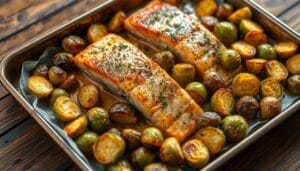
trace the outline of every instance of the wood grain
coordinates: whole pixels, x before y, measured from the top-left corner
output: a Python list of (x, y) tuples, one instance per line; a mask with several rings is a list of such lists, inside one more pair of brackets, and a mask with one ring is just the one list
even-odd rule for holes
[(253, 0), (256, 2), (260, 5), (268, 10), (268, 11), (277, 16), (279, 15), (289, 8), (295, 4), (299, 2), (299, 0)]
[(289, 26), (290, 26), (299, 33), (300, 33), (300, 19), (299, 21), (300, 13), (300, 1), (299, 3), (291, 8), (285, 13), (280, 16), (280, 19), (284, 22), (289, 24)]
[(1, 99), (7, 95), (8, 95), (8, 92), (1, 84), (0, 82), (0, 99)]

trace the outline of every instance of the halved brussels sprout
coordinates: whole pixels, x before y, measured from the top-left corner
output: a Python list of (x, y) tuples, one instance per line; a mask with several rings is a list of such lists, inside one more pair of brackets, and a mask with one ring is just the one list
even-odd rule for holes
[(232, 115), (224, 118), (221, 125), (221, 129), (222, 129), (225, 135), (227, 140), (232, 142), (236, 142), (240, 141), (246, 137), (247, 135), (248, 130), (248, 126), (247, 122), (242, 116), (236, 115)]
[(123, 124), (136, 124), (137, 122), (137, 117), (135, 113), (135, 111), (133, 107), (127, 103), (123, 102), (119, 102), (112, 105), (109, 110), (109, 115), (112, 122)]
[(126, 18), (126, 14), (122, 11), (118, 11), (111, 19), (108, 24), (108, 28), (109, 32), (118, 33), (122, 31), (123, 27), (123, 23)]
[(49, 102), (51, 107), (52, 107), (56, 99), (60, 96), (65, 96), (70, 97), (70, 95), (63, 89), (59, 88), (55, 88), (51, 94), (49, 98)]
[(193, 140), (188, 140), (183, 146), (182, 148), (183, 154), (189, 165), (190, 166), (194, 168), (200, 168), (207, 164), (209, 160), (209, 153), (208, 149), (200, 140), (196, 139), (191, 139)]
[(45, 77), (46, 79), (48, 76), (48, 71), (49, 69), (47, 65), (41, 64), (42, 65), (37, 65), (32, 72), (32, 75)]
[(67, 79), (67, 72), (62, 69), (62, 68), (56, 66), (52, 66), (49, 70), (48, 75), (49, 80), (55, 85), (57, 85), (63, 82)]
[(234, 98), (232, 94), (229, 90), (225, 88), (221, 88), (215, 92), (211, 98), (211, 106), (213, 110), (214, 111), (221, 115), (221, 116), (225, 116), (230, 115), (234, 108)]
[(212, 72), (208, 71), (204, 73), (203, 82), (206, 86), (206, 87), (210, 89), (211, 92), (215, 92), (217, 90), (221, 88), (226, 88), (226, 85), (224, 80), (215, 72)]
[(156, 53), (152, 56), (152, 59), (157, 63), (165, 70), (168, 72), (170, 72), (172, 68), (175, 63), (175, 59), (173, 55), (170, 51), (167, 51), (163, 50), (165, 51), (160, 51)]
[(286, 62), (286, 66), (288, 71), (292, 74), (300, 74), (300, 54), (296, 54), (298, 55), (295, 55), (289, 58)]
[(255, 31), (264, 32), (263, 28), (258, 24), (255, 22), (251, 20), (246, 19), (242, 19), (239, 24), (239, 28), (240, 32), (244, 35), (249, 32), (251, 31)]
[(67, 135), (73, 138), (78, 136), (84, 132), (87, 128), (88, 122), (87, 117), (84, 115), (83, 115), (69, 123), (64, 127), (64, 131), (68, 134)]
[(121, 159), (114, 163), (110, 165), (105, 169), (108, 171), (133, 171), (133, 169), (132, 169), (130, 164), (126, 159), (122, 159), (121, 157)]
[(244, 7), (242, 8), (241, 8), (237, 10), (228, 17), (228, 20), (233, 23), (236, 24), (237, 24), (243, 19), (250, 19), (252, 17), (252, 13), (249, 7)]
[(81, 37), (73, 35), (71, 35), (67, 37), (62, 40), (62, 45), (61, 45), (65, 51), (73, 54), (76, 54), (83, 50), (86, 46), (85, 42)]
[(95, 107), (88, 110), (86, 114), (88, 119), (90, 128), (94, 131), (100, 134), (107, 130), (110, 124), (109, 116), (107, 111), (104, 109), (99, 107)]
[(76, 74), (69, 74), (66, 79), (67, 80), (65, 80), (58, 86), (61, 88), (65, 89), (65, 90), (70, 92), (74, 91), (78, 88), (79, 84), (79, 82), (76, 76), (74, 75)]
[(94, 144), (97, 140), (99, 136), (97, 133), (91, 131), (87, 131), (85, 132), (81, 135), (78, 137), (77, 137), (75, 141), (80, 150), (86, 155), (92, 155), (93, 153), (93, 146)]
[(288, 76), (288, 71), (286, 67), (280, 62), (276, 60), (271, 60), (266, 63), (266, 73), (268, 77), (272, 77), (277, 80), (280, 81), (281, 81), (285, 80)]
[(243, 40), (248, 43), (254, 46), (258, 46), (258, 45), (267, 43), (268, 41), (268, 37), (264, 32), (258, 31), (250, 31), (246, 33)]
[(152, 164), (148, 164), (144, 169), (144, 171), (168, 171), (168, 169), (166, 165), (162, 163), (150, 163)]
[(158, 129), (154, 127), (149, 127), (144, 130), (142, 134), (141, 141), (144, 146), (148, 148), (154, 149), (159, 148), (162, 144), (164, 140), (164, 138), (162, 132)]
[(222, 118), (217, 113), (213, 112), (205, 112), (197, 119), (197, 123), (199, 126), (200, 127), (215, 126), (215, 127), (219, 126), (222, 120)]
[(279, 42), (275, 43), (274, 48), (276, 52), (279, 56), (283, 58), (287, 58), (293, 55), (297, 52), (298, 46), (299, 45), (294, 42), (288, 41), (282, 41), (284, 42)]
[(192, 64), (182, 63), (181, 63), (173, 66), (172, 70), (172, 74), (171, 75), (175, 81), (177, 81), (179, 85), (181, 85), (183, 87), (190, 82), (194, 81), (196, 73), (195, 68)]
[(269, 96), (276, 97), (276, 98), (281, 99), (283, 97), (284, 93), (283, 87), (282, 86), (279, 81), (278, 81), (275, 79), (271, 77), (266, 79), (261, 82), (261, 89), (260, 91), (261, 97), (265, 97)]
[(135, 168), (142, 169), (147, 165), (151, 163), (155, 160), (155, 153), (148, 149), (144, 147), (139, 147), (132, 152), (131, 157), (131, 161)]
[(227, 45), (228, 45), (236, 41), (237, 39), (237, 30), (234, 24), (233, 24), (229, 22), (224, 21), (219, 23), (214, 27), (214, 33), (221, 41), (223, 43)]
[(45, 77), (34, 75), (29, 78), (27, 82), (27, 88), (29, 92), (30, 93), (36, 96), (40, 99), (41, 98), (45, 98), (49, 96), (52, 92), (53, 91), (53, 87), (51, 83)]
[(122, 132), (122, 136), (126, 142), (129, 148), (132, 149), (133, 149), (141, 145), (141, 141), (142, 133), (136, 130), (132, 129), (128, 129), (130, 128), (126, 129), (123, 129)]
[(201, 22), (207, 29), (212, 30), (214, 29), (215, 25), (217, 25), (218, 21), (219, 22), (217, 18), (213, 16), (205, 16), (201, 17)]
[(173, 137), (170, 137), (166, 139), (161, 146), (159, 151), (160, 159), (164, 162), (170, 165), (180, 165), (184, 160), (184, 156), (182, 150), (180, 146), (180, 144), (177, 139)]
[(89, 109), (87, 108), (91, 108), (97, 105), (100, 101), (100, 99), (101, 95), (98, 89), (95, 85), (91, 84), (87, 84), (79, 88), (77, 97), (78, 99), (79, 104), (83, 107)]
[(210, 16), (214, 15), (218, 7), (216, 2), (214, 1), (216, 0), (202, 0), (197, 4), (196, 9), (196, 13), (199, 18), (203, 17), (204, 16)]
[(243, 96), (237, 101), (236, 106), (236, 112), (241, 115), (245, 117), (247, 119), (251, 120), (255, 118), (257, 113), (259, 112), (259, 104), (257, 100), (254, 97), (250, 96)]
[(67, 96), (58, 96), (54, 102), (53, 107), (53, 111), (57, 119), (65, 122), (69, 122), (73, 120), (78, 117), (81, 113), (80, 107), (69, 97)]
[(257, 57), (260, 58), (268, 60), (276, 59), (276, 52), (273, 46), (269, 44), (262, 44), (258, 46), (258, 50)]
[(216, 17), (217, 17), (222, 20), (224, 20), (228, 18), (233, 12), (233, 6), (231, 4), (225, 3), (223, 3), (219, 5), (216, 13)]
[(230, 70), (238, 68), (241, 64), (241, 58), (240, 54), (236, 51), (232, 49), (228, 49), (224, 51), (221, 56), (220, 61), (223, 67), (226, 69)]
[(281, 105), (280, 100), (274, 97), (264, 97), (260, 102), (260, 113), (261, 117), (263, 120), (270, 119), (274, 117), (280, 113), (281, 111)]
[(91, 24), (88, 29), (87, 34), (87, 38), (91, 43), (95, 42), (101, 38), (108, 34), (108, 32), (106, 26), (101, 24)]
[(246, 67), (249, 72), (256, 74), (261, 74), (264, 70), (266, 66), (267, 60), (263, 59), (256, 58), (252, 59), (246, 60)]
[(253, 58), (255, 56), (256, 52), (256, 48), (253, 46), (243, 41), (238, 41), (236, 42), (232, 44), (231, 43), (231, 48), (235, 50), (240, 54), (242, 59), (244, 60)]
[(287, 85), (289, 92), (293, 94), (294, 95), (300, 95), (300, 75), (294, 75), (290, 77), (289, 77), (287, 81)]
[(203, 104), (206, 101), (208, 94), (206, 87), (201, 83), (199, 82), (192, 82), (188, 84), (185, 89), (193, 99), (194, 100), (199, 104)]
[(258, 95), (260, 87), (260, 81), (255, 75), (247, 73), (240, 73), (234, 77), (232, 84), (232, 90), (233, 94), (239, 97), (246, 96), (251, 96), (255, 97)]
[(73, 59), (73, 55), (72, 53), (64, 52), (60, 52), (56, 54), (52, 57), (52, 63), (56, 66), (58, 66), (66, 70), (68, 70), (72, 67), (73, 63), (72, 57)]

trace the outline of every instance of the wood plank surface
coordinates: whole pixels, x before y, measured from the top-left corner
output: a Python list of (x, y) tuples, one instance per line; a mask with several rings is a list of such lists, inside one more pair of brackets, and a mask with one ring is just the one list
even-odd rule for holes
[(299, 0), (253, 0), (263, 7), (273, 14), (277, 16), (281, 14), (292, 6), (293, 6), (297, 3), (299, 3)]
[(284, 22), (289, 24), (289, 26), (290, 26), (294, 29), (299, 33), (300, 33), (300, 9), (299, 11), (300, 7), (300, 0), (299, 3), (294, 6), (291, 8), (285, 13), (280, 16), (280, 19)]

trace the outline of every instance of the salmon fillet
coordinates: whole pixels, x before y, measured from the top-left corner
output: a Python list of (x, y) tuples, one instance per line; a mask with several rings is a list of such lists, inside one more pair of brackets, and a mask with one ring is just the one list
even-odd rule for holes
[(176, 137), (179, 141), (183, 141), (197, 129), (197, 120), (202, 115), (203, 111), (192, 99), (167, 73), (135, 46), (117, 35), (109, 34), (89, 46), (75, 57), (74, 60), (77, 66), (84, 72), (91, 76), (93, 80), (103, 83), (113, 91), (126, 98), (155, 126), (159, 128), (169, 136)]

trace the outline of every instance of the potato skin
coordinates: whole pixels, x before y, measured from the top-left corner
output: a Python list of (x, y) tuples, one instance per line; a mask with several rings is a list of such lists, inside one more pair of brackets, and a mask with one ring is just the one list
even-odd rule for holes
[(256, 52), (257, 52), (255, 47), (243, 41), (238, 41), (236, 42), (232, 44), (231, 43), (231, 48), (235, 50), (240, 54), (242, 59), (244, 60), (251, 59), (255, 56)]
[(221, 88), (226, 88), (226, 85), (224, 80), (215, 72), (208, 72), (208, 71), (204, 73), (203, 82), (207, 88), (210, 88), (208, 89), (212, 92), (216, 92), (215, 91)]
[(95, 85), (91, 84), (87, 84), (79, 88), (77, 97), (78, 99), (79, 104), (83, 107), (88, 109), (94, 107), (100, 102), (100, 98), (101, 96), (98, 89)]
[(300, 54), (296, 54), (298, 55), (295, 55), (287, 59), (286, 64), (287, 70), (292, 74), (300, 74)]
[(279, 42), (275, 43), (274, 48), (276, 52), (279, 56), (283, 58), (287, 58), (293, 55), (297, 52), (298, 48), (298, 44), (294, 43), (296, 42), (286, 41), (282, 41), (284, 42)]
[(252, 13), (249, 7), (245, 7), (241, 8), (232, 13), (228, 18), (229, 21), (235, 24), (237, 24), (243, 19), (250, 19), (252, 17)]
[(250, 96), (243, 96), (237, 101), (236, 106), (236, 112), (240, 115), (244, 116), (245, 118), (249, 120), (253, 120), (256, 116), (256, 115), (259, 111), (259, 104), (257, 100), (254, 97)]
[(260, 101), (261, 111), (260, 113), (261, 117), (263, 120), (270, 119), (277, 115), (281, 112), (281, 105), (280, 100), (274, 97), (265, 97)]
[(250, 31), (246, 33), (243, 40), (248, 43), (254, 46), (258, 46), (258, 45), (267, 43), (268, 41), (268, 37), (264, 32), (260, 31)]
[(133, 164), (135, 168), (143, 169), (146, 165), (152, 163), (155, 159), (155, 153), (148, 149), (144, 147), (139, 147), (132, 152), (131, 157), (131, 161)]
[(67, 37), (62, 40), (62, 44), (61, 45), (65, 51), (70, 53), (74, 54), (74, 55), (79, 53), (81, 51), (86, 47), (85, 41), (80, 37), (75, 35), (71, 35)]
[(78, 88), (80, 83), (79, 82), (75, 74), (69, 74), (65, 80), (58, 86), (63, 89), (64, 89), (69, 92), (73, 92), (74, 91)]
[(123, 102), (119, 102), (114, 104), (110, 107), (109, 112), (110, 118), (112, 122), (123, 124), (136, 124), (137, 122), (137, 117), (135, 113), (135, 111), (133, 107), (127, 103)]
[(87, 128), (88, 122), (87, 117), (84, 115), (83, 115), (78, 118), (67, 124), (64, 128), (64, 130), (67, 134), (69, 136), (72, 138), (76, 137), (83, 133)]
[(251, 20), (246, 19), (242, 19), (239, 24), (239, 28), (240, 32), (244, 35), (249, 32), (252, 31), (257, 31), (264, 32), (263, 28), (255, 22)]
[(95, 42), (101, 38), (108, 34), (108, 33), (107, 29), (105, 25), (99, 24), (93, 23), (95, 24), (91, 24), (88, 29), (87, 34), (87, 38), (91, 43)]
[(123, 27), (123, 23), (126, 18), (126, 16), (124, 12), (122, 11), (118, 11), (111, 19), (108, 24), (108, 28), (109, 32), (118, 33), (122, 31)]
[(27, 88), (29, 92), (30, 93), (38, 97), (39, 99), (48, 97), (52, 92), (53, 91), (53, 87), (52, 85), (45, 77), (34, 75), (35, 76), (31, 76), (27, 81)]
[(201, 18), (201, 23), (208, 29), (212, 31), (217, 23), (219, 22), (217, 18), (213, 16), (204, 16), (202, 17)]
[(42, 65), (37, 65), (32, 72), (32, 75), (41, 76), (47, 78), (48, 76), (48, 71), (49, 69), (47, 65), (41, 64)]
[(224, 118), (221, 125), (221, 129), (222, 129), (225, 135), (227, 140), (231, 142), (238, 142), (245, 138), (247, 134), (248, 130), (248, 126), (247, 122), (242, 116), (238, 115), (232, 115)]
[(211, 126), (218, 127), (220, 124), (222, 120), (222, 119), (219, 114), (218, 114), (214, 112), (205, 112), (197, 119), (197, 123), (201, 128), (204, 127)]
[(60, 52), (56, 54), (50, 59), (52, 59), (52, 63), (56, 66), (58, 66), (64, 69), (64, 70), (68, 70), (72, 68), (73, 64), (73, 55), (72, 53), (64, 52)]
[(151, 149), (156, 149), (160, 147), (161, 147), (162, 143), (163, 143), (164, 139), (162, 132), (158, 129), (154, 127), (149, 127), (144, 130), (142, 134), (141, 141), (144, 146)]
[(269, 77), (271, 77), (279, 81), (281, 81), (285, 80), (288, 76), (288, 71), (286, 67), (280, 62), (276, 60), (271, 60), (266, 63), (266, 75)]
[(53, 107), (53, 111), (57, 119), (62, 121), (65, 122), (69, 122), (77, 118), (81, 113), (80, 107), (69, 97), (67, 96), (60, 96), (56, 98), (56, 101), (55, 99), (52, 109)]
[(196, 7), (196, 15), (200, 18), (204, 16), (210, 16), (214, 15), (218, 7), (215, 1), (213, 0), (203, 0), (199, 2)]
[(122, 130), (122, 136), (126, 142), (128, 146), (128, 148), (133, 149), (141, 145), (141, 141), (142, 133), (136, 130), (128, 128)]
[(57, 85), (63, 82), (67, 79), (67, 72), (62, 69), (62, 68), (56, 66), (52, 66), (49, 70), (48, 75), (49, 80), (55, 85)]
[(200, 140), (196, 139), (191, 139), (193, 140), (188, 140), (183, 146), (182, 148), (183, 154), (189, 165), (190, 166), (194, 168), (201, 168), (208, 163), (209, 159), (209, 152), (207, 147)]
[(255, 97), (258, 95), (260, 88), (260, 82), (258, 78), (255, 75), (247, 73), (240, 73), (234, 77), (232, 84), (232, 90), (233, 94), (239, 97), (246, 96), (250, 96)]
[(290, 93), (292, 93), (294, 95), (300, 95), (300, 75), (294, 75), (290, 77), (289, 77), (287, 81), (287, 87)]
[(246, 60), (246, 67), (249, 72), (256, 74), (261, 74), (264, 70), (266, 66), (267, 60), (258, 58), (256, 58), (252, 59)]
[(233, 12), (233, 6), (231, 4), (225, 3), (223, 3), (219, 5), (216, 13), (217, 18), (222, 19), (220, 20), (224, 20), (228, 18)]
[(181, 148), (179, 143), (177, 139), (173, 137), (170, 137), (166, 139), (161, 146), (159, 151), (160, 159), (165, 163), (171, 165), (180, 165), (184, 160), (184, 156)]
[(216, 112), (222, 116), (226, 116), (230, 115), (234, 108), (234, 98), (232, 94), (229, 90), (225, 88), (221, 88), (215, 92), (211, 98), (211, 108)]
[(175, 58), (173, 54), (169, 51), (163, 50), (164, 51), (160, 51), (156, 53), (152, 56), (152, 59), (157, 63), (165, 70), (168, 72), (169, 72), (173, 69), (172, 68), (175, 63)]
[(283, 97), (284, 93), (283, 87), (282, 86), (279, 81), (278, 81), (275, 79), (271, 77), (266, 79), (261, 82), (261, 89), (260, 91), (261, 97), (265, 97), (270, 96), (280, 99)]

